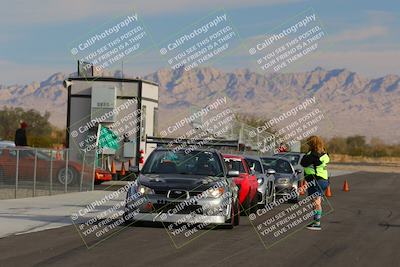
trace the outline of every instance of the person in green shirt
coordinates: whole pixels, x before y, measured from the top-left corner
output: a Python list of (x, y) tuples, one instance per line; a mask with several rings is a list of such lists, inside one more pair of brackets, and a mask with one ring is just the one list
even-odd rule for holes
[(329, 155), (327, 154), (323, 140), (318, 136), (311, 136), (307, 139), (307, 143), (309, 147), (309, 151), (303, 157), (300, 164), (304, 167), (304, 171), (305, 179), (309, 186), (307, 189), (308, 196), (312, 196), (314, 207), (314, 218), (313, 222), (306, 227), (311, 230), (321, 230), (322, 201), (322, 197), (326, 189), (329, 185), (329, 178), (327, 169), (327, 165), (330, 160)]

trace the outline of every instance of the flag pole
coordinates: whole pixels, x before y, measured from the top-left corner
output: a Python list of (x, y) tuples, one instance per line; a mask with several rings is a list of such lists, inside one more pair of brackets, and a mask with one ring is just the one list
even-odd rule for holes
[(99, 142), (101, 127), (101, 123), (99, 123), (98, 126), (96, 139), (96, 143), (95, 147), (97, 148)]

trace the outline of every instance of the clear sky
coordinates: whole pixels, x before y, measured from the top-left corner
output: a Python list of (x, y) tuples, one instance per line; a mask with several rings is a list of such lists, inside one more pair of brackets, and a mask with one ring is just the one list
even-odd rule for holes
[[(308, 8), (312, 8), (324, 25), (328, 35), (322, 48), (314, 55), (294, 66), (290, 71), (305, 71), (321, 66), (327, 69), (338, 68), (346, 68), (369, 77), (377, 77), (388, 74), (400, 74), (400, 1), (358, 0), (354, 1), (344, 0), (318, 1), (298, 0), (248, 0), (244, 1), (228, 0), (191, 0), (187, 1), (177, 0), (160, 1), (96, 0), (31, 0), (27, 1), (13, 0), (0, 0), (0, 84), (7, 85), (18, 83), (23, 84), (33, 81), (42, 81), (55, 72), (70, 73), (76, 71), (76, 62), (70, 51), (70, 44), (75, 40), (84, 38), (104, 23), (135, 10), (151, 35), (155, 45), (149, 53), (127, 64), (127, 72), (141, 75), (155, 71), (166, 66), (166, 62), (158, 52), (157, 44), (218, 9), (223, 8), (239, 33), (243, 43), (250, 43), (257, 38), (266, 34), (284, 22)], [(216, 66), (223, 69), (254, 67), (250, 62), (250, 56), (242, 50), (232, 59), (220, 60)]]

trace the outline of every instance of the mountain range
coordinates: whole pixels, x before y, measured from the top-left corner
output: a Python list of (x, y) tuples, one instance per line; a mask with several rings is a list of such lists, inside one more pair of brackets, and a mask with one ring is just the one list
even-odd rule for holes
[[(291, 109), (309, 97), (315, 97), (318, 107), (324, 115), (324, 119), (319, 125), (318, 133), (328, 137), (335, 136), (347, 136), (357, 134), (369, 137), (378, 137), (389, 143), (397, 143), (400, 138), (400, 104), (400, 77), (396, 75), (388, 75), (376, 78), (368, 78), (347, 69), (336, 69), (328, 70), (318, 67), (311, 71), (296, 73), (273, 73), (261, 74), (245, 69), (240, 69), (228, 72), (215, 68), (206, 67), (194, 69), (188, 72), (181, 69), (174, 70), (168, 69), (162, 69), (141, 78), (156, 82), (160, 85), (160, 116), (159, 120), (161, 129), (178, 119), (177, 114), (194, 106), (203, 107), (219, 96), (226, 96), (229, 104), (236, 112), (252, 114), (260, 118), (269, 119)], [(46, 110), (51, 112), (50, 122), (59, 127), (65, 127), (67, 92), (61, 83), (68, 75), (61, 73), (55, 73), (46, 80), (39, 83), (33, 82), (27, 85), (0, 85), (0, 106), (10, 106), (37, 109), (42, 112)], [(119, 77), (122, 73), (114, 73)]]

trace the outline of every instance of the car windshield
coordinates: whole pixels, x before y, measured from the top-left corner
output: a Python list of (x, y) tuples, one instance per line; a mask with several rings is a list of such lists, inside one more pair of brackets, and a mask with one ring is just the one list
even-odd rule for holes
[(293, 171), (290, 163), (286, 160), (281, 159), (277, 158), (261, 158), (261, 159), (266, 166), (270, 169), (273, 169), (278, 173), (292, 174)]
[(292, 165), (297, 165), (299, 164), (300, 156), (301, 155), (290, 154), (287, 153), (283, 154), (276, 154), (275, 156), (279, 157), (283, 157), (289, 160)]
[(225, 162), (228, 171), (239, 171), (239, 173), (246, 173), (246, 172), (241, 159), (231, 158), (224, 158)]
[(175, 151), (165, 150), (159, 150), (152, 153), (146, 162), (141, 172), (144, 174), (176, 174), (217, 176), (222, 177), (224, 174), (218, 155), (214, 152), (202, 151), (196, 151), (186, 152), (182, 150)]

